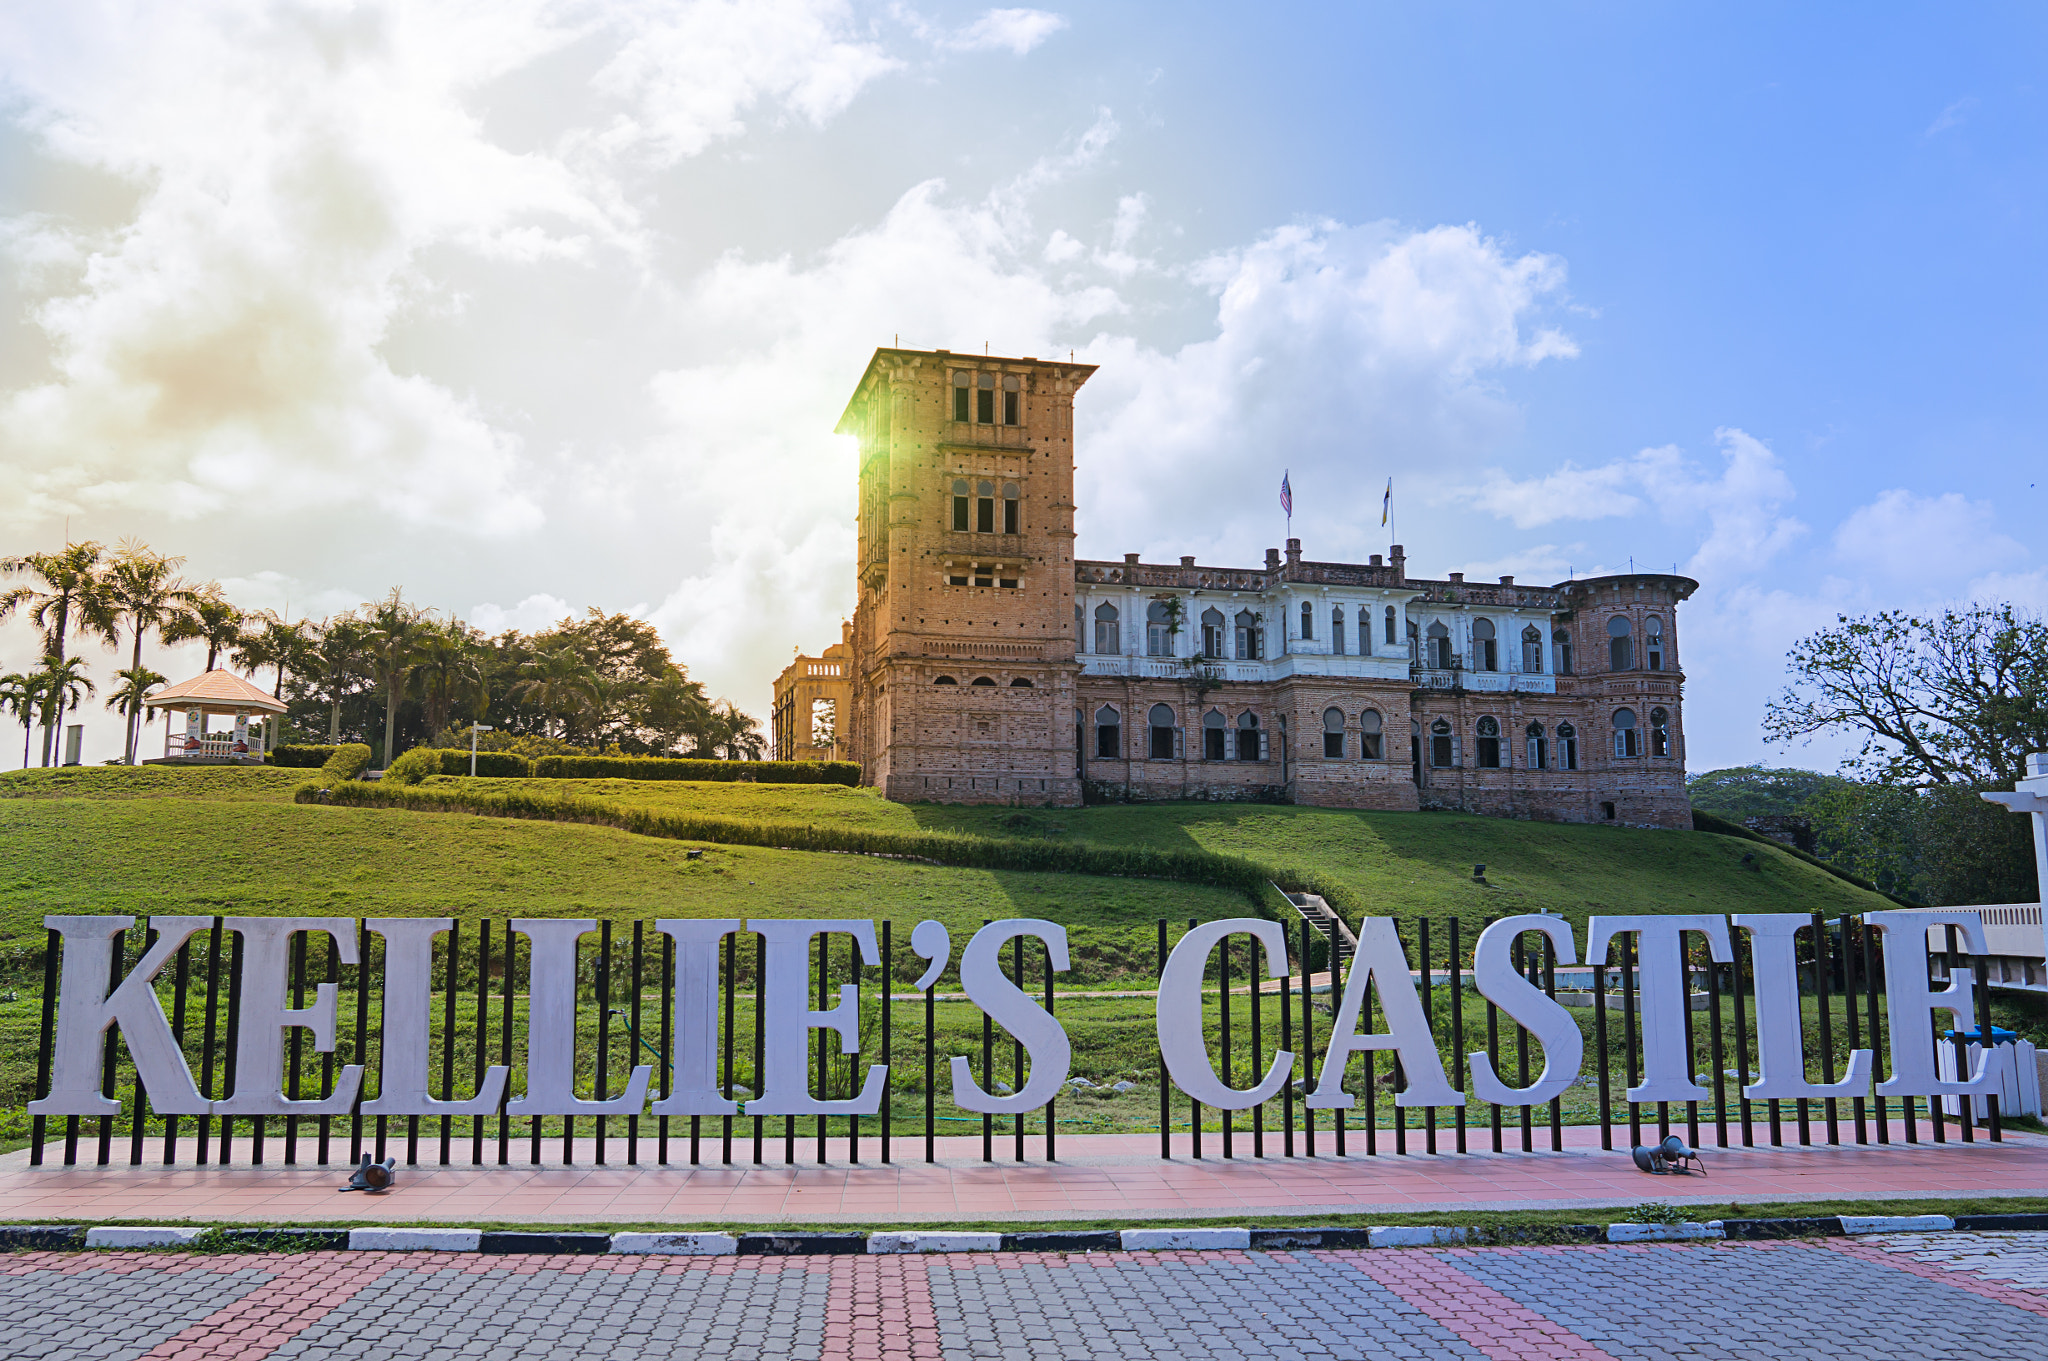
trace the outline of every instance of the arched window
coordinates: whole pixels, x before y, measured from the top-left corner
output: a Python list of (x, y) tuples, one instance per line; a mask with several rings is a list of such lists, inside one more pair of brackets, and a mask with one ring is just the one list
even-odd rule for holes
[(1409, 659), (1412, 665), (1418, 663), (1422, 660), (1422, 655), (1418, 622), (1411, 619), (1407, 623), (1407, 646)]
[(952, 488), (952, 530), (965, 533), (970, 527), (970, 490), (968, 482), (963, 479), (955, 479)]
[(1657, 757), (1667, 757), (1671, 755), (1668, 727), (1669, 719), (1667, 711), (1663, 707), (1652, 708), (1650, 715), (1650, 755)]
[(1323, 742), (1323, 753), (1326, 759), (1335, 759), (1344, 757), (1346, 719), (1342, 709), (1333, 706), (1326, 709), (1323, 716), (1324, 737)]
[(955, 677), (948, 675), (941, 675), (934, 678), (933, 685), (957, 685), (958, 683)]
[(1628, 707), (1615, 710), (1612, 719), (1614, 734), (1614, 757), (1619, 758), (1631, 758), (1641, 755), (1636, 715)]
[(1384, 612), (1384, 626), (1385, 643), (1390, 646), (1395, 645), (1397, 641), (1396, 630), (1396, 609), (1389, 605)]
[(1115, 605), (1105, 602), (1095, 608), (1095, 653), (1102, 655), (1120, 655), (1119, 611)]
[(1573, 675), (1573, 652), (1570, 634), (1564, 630), (1557, 630), (1553, 635), (1557, 675)]
[(1034, 688), (1034, 683), (1031, 679), (1024, 677), (1018, 677), (1013, 679), (1010, 683), (1010, 688)]
[(1339, 605), (1332, 608), (1331, 623), (1332, 655), (1343, 655), (1346, 651), (1345, 610), (1343, 606)]
[(1453, 662), (1452, 644), (1447, 626), (1440, 621), (1433, 621), (1427, 629), (1429, 665), (1433, 670), (1452, 670)]
[(1201, 650), (1204, 657), (1221, 658), (1225, 655), (1226, 620), (1222, 612), (1212, 607), (1205, 610), (1201, 617), (1202, 639)]
[(1113, 706), (1103, 705), (1095, 715), (1097, 755), (1099, 759), (1119, 759), (1121, 755), (1120, 715)]
[(1633, 651), (1630, 621), (1622, 616), (1616, 616), (1610, 619), (1607, 629), (1610, 639), (1610, 671), (1622, 671), (1633, 669)]
[(1499, 722), (1493, 717), (1482, 717), (1476, 724), (1477, 746), (1477, 765), (1482, 768), (1496, 769), (1502, 766)]
[(1522, 668), (1525, 673), (1539, 674), (1544, 671), (1542, 652), (1542, 634), (1535, 626), (1529, 625), (1522, 632)]
[(1575, 771), (1579, 769), (1579, 763), (1575, 728), (1571, 723), (1565, 722), (1560, 724), (1557, 730), (1558, 748), (1558, 768), (1565, 771)]
[(1499, 670), (1496, 628), (1490, 619), (1481, 618), (1473, 622), (1473, 665), (1475, 670), (1494, 671)]
[(1359, 716), (1359, 726), (1361, 731), (1360, 756), (1365, 759), (1383, 759), (1383, 718), (1376, 710), (1366, 709)]
[(1547, 743), (1544, 726), (1539, 722), (1531, 722), (1526, 729), (1526, 766), (1532, 770), (1541, 770), (1547, 768), (1548, 762)]
[(1077, 602), (1074, 606), (1074, 623), (1077, 648), (1082, 651), (1086, 652), (1087, 638), (1082, 605)]
[(1148, 712), (1149, 742), (1149, 757), (1156, 760), (1174, 759), (1177, 733), (1173, 708), (1162, 703), (1153, 705)]
[(1314, 639), (1313, 624), (1313, 608), (1311, 603), (1304, 600), (1301, 604), (1301, 637), (1306, 640)]
[(996, 687), (995, 679), (985, 676), (975, 678), (970, 684), (975, 687)]
[(1147, 607), (1146, 652), (1148, 656), (1172, 656), (1172, 609), (1166, 601), (1154, 600)]
[(1665, 670), (1665, 653), (1662, 620), (1654, 615), (1645, 620), (1645, 645), (1647, 670), (1660, 671)]
[(996, 419), (995, 394), (995, 374), (984, 372), (978, 375), (977, 386), (976, 421), (982, 424), (994, 424)]
[(1449, 768), (1456, 764), (1455, 740), (1449, 722), (1444, 719), (1437, 719), (1431, 725), (1431, 765), (1438, 768)]
[(1003, 394), (1003, 424), (1012, 426), (1020, 424), (1020, 381), (1017, 375), (1005, 375), (1002, 382)]
[(1236, 657), (1241, 660), (1257, 660), (1263, 658), (1263, 631), (1259, 616), (1248, 610), (1238, 612), (1235, 623), (1236, 640)]
[(1016, 534), (1020, 532), (1020, 490), (1018, 484), (1011, 482), (1003, 484), (1002, 494), (1004, 502), (1003, 511), (1003, 532), (1007, 534)]
[(1248, 711), (1240, 714), (1237, 723), (1237, 759), (1245, 761), (1258, 761), (1263, 759), (1261, 734), (1256, 715)]
[(954, 390), (953, 419), (962, 423), (971, 419), (970, 400), (971, 381), (969, 374), (963, 371), (956, 371), (953, 376)]
[(1204, 714), (1202, 721), (1203, 735), (1203, 759), (1219, 761), (1226, 759), (1227, 755), (1226, 729), (1227, 723), (1223, 713), (1213, 709)]
[(979, 481), (976, 487), (976, 532), (985, 533), (993, 533), (995, 529), (995, 487), (990, 481)]

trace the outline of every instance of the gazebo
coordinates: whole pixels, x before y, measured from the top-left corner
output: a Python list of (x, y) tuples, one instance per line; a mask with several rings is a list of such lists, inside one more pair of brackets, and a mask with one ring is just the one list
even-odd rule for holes
[[(180, 764), (263, 763), (271, 725), (259, 722), (262, 715), (284, 715), (287, 706), (234, 673), (218, 669), (158, 692), (145, 701), (146, 708), (184, 711), (185, 722), (182, 734), (167, 720), (164, 756), (143, 762), (147, 764), (172, 763)], [(232, 733), (208, 733), (206, 720), (213, 715), (233, 716)], [(251, 727), (251, 716), (260, 718), (257, 727)]]

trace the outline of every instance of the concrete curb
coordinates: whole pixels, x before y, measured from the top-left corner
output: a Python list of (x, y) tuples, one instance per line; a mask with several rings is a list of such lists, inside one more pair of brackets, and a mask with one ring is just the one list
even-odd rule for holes
[(1516, 1227), (1440, 1225), (1276, 1228), (1207, 1227), (1032, 1231), (1013, 1233), (943, 1231), (603, 1232), (498, 1231), (458, 1227), (380, 1227), (348, 1229), (309, 1226), (225, 1227), (0, 1225), (0, 1253), (19, 1251), (186, 1249), (198, 1251), (283, 1252), (338, 1250), (401, 1252), (470, 1252), (491, 1255), (870, 1255), (1009, 1252), (1374, 1250), (1567, 1242), (1608, 1243), (1765, 1240), (1844, 1235), (2048, 1230), (2048, 1214), (1857, 1216)]

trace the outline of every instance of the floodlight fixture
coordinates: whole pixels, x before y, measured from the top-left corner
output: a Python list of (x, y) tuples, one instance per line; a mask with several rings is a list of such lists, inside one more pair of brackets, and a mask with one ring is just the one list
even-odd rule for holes
[(374, 1161), (371, 1154), (364, 1153), (357, 1168), (347, 1184), (340, 1188), (343, 1192), (360, 1190), (371, 1193), (379, 1193), (387, 1191), (395, 1184), (396, 1156), (386, 1158), (382, 1163)]

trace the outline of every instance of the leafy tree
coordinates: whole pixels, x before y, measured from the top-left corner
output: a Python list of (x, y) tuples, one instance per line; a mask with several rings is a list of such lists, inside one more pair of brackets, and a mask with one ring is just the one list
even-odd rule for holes
[(205, 671), (215, 671), (222, 653), (238, 650), (244, 643), (246, 616), (222, 594), (218, 583), (210, 583), (194, 590), (182, 614), (162, 630), (164, 642), (204, 641), (207, 647)]
[[(198, 593), (175, 574), (184, 559), (156, 553), (137, 541), (123, 540), (108, 563), (101, 582), (105, 607), (130, 631), (132, 647), (129, 668), (117, 674), (143, 673), (142, 650), (148, 632), (169, 630), (196, 601)], [(142, 710), (139, 702), (119, 710), (126, 716), (123, 763), (136, 764)]]
[(1852, 783), (1841, 777), (1793, 768), (1774, 769), (1758, 764), (1687, 775), (1687, 794), (1693, 808), (1740, 823), (1750, 818), (1796, 815), (1802, 812), (1805, 804), (1820, 793)]
[(400, 701), (419, 661), (425, 638), (432, 626), (429, 610), (405, 603), (401, 588), (395, 586), (383, 600), (365, 604), (364, 641), (369, 672), (385, 694), (384, 761), (386, 768), (396, 755), (397, 718)]
[(520, 688), (521, 696), (540, 706), (543, 711), (561, 719), (564, 738), (573, 734), (576, 718), (591, 709), (596, 701), (595, 686), (598, 676), (596, 671), (573, 646), (563, 644), (523, 664), (522, 669), (526, 677)]
[(487, 646), (480, 632), (462, 621), (452, 620), (429, 628), (423, 636), (418, 667), (428, 731), (435, 734), (447, 725), (450, 713), (458, 703), (469, 702), (480, 719), (487, 708), (490, 694), (482, 663)]
[(309, 654), (299, 673), (309, 681), (309, 688), (330, 707), (329, 743), (338, 744), (341, 739), (341, 704), (366, 677), (368, 643), (363, 621), (349, 612), (328, 618), (315, 628), (309, 629)]
[[(66, 659), (66, 639), (78, 624), (104, 619), (101, 588), (104, 548), (96, 542), (68, 545), (59, 553), (33, 553), (20, 558), (0, 560), (0, 571), (7, 575), (28, 574), (35, 580), (0, 593), (0, 623), (21, 610), (43, 632), (46, 660), (62, 664)], [(53, 691), (42, 695), (45, 734), (42, 753), (42, 766), (52, 765), (56, 720), (61, 717), (61, 706)]]
[(1871, 778), (1903, 784), (2008, 787), (2022, 776), (2025, 753), (2048, 749), (2048, 625), (2007, 605), (1972, 605), (1923, 619), (1894, 610), (1856, 618), (1838, 616), (1837, 626), (1802, 639), (1787, 656), (1794, 682), (1767, 707), (1764, 725), (1767, 740), (1787, 743), (1825, 733), (1861, 735), (1862, 747), (1844, 768)]

